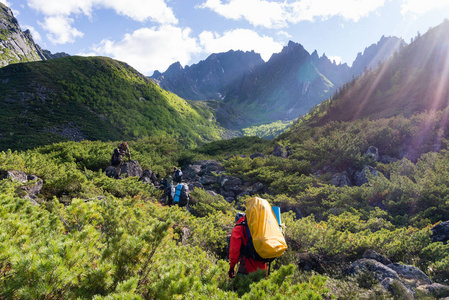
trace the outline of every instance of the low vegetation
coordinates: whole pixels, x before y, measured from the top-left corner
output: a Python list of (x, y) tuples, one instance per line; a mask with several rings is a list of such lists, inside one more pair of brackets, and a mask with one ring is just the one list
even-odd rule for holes
[[(449, 155), (443, 138), (440, 151), (423, 153), (429, 149), (424, 138), (420, 148), (423, 154), (413, 162), (405, 158), (389, 164), (382, 164), (365, 157), (364, 153), (369, 145), (375, 145), (385, 154), (393, 155), (404, 140), (403, 148), (416, 139), (417, 131), (411, 130), (429, 116), (418, 115), (412, 119), (396, 118), (380, 121), (361, 121), (350, 124), (341, 123), (312, 129), (303, 124), (294, 126), (280, 138), (270, 142), (257, 138), (241, 138), (212, 143), (195, 150), (186, 150), (172, 139), (164, 137), (145, 138), (129, 144), (134, 158), (144, 167), (156, 171), (160, 178), (168, 175), (172, 166), (197, 159), (216, 158), (221, 160), (228, 173), (250, 182), (262, 182), (268, 189), (268, 193), (261, 196), (283, 209), (282, 219), (289, 248), (283, 256), (274, 262), (272, 274), (267, 278), (257, 274), (232, 280), (227, 277), (227, 236), (232, 229), (236, 211), (245, 207), (245, 197), (230, 205), (221, 196), (215, 197), (198, 188), (191, 193), (190, 210), (160, 205), (161, 190), (132, 178), (118, 181), (105, 176), (102, 170), (107, 166), (114, 143), (82, 141), (58, 143), (20, 152), (0, 152), (0, 170), (20, 170), (43, 179), (44, 185), (36, 206), (22, 196), (19, 182), (0, 180), (0, 297), (25, 299), (48, 298), (110, 299), (115, 298), (154, 299), (236, 299), (272, 298), (277, 299), (387, 299), (392, 296), (377, 283), (345, 275), (345, 269), (369, 248), (396, 262), (414, 265), (425, 271), (433, 281), (447, 284), (449, 265), (449, 246), (442, 243), (432, 243), (430, 229), (433, 224), (449, 219), (448, 198), (449, 174), (446, 167), (449, 162)], [(324, 172), (322, 176), (312, 175), (319, 169), (359, 168), (369, 163), (380, 172), (361, 187), (334, 187)], [(301, 270), (300, 253), (307, 253), (315, 257), (320, 264), (315, 272)], [(288, 159), (268, 155), (276, 143), (289, 148), (290, 155)], [(256, 150), (269, 156), (264, 159), (239, 156)], [(303, 213), (302, 219), (294, 211)]]

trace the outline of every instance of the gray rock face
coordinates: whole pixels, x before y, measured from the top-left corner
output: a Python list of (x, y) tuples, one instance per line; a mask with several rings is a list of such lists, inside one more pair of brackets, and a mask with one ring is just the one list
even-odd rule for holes
[(280, 145), (276, 145), (276, 146), (272, 152), (273, 156), (285, 158), (287, 158), (289, 155), (288, 147), (284, 147)]
[(388, 278), (384, 278), (386, 279), (382, 280), (381, 285), (395, 297), (395, 299), (411, 300), (415, 299), (413, 290), (405, 285), (400, 281), (396, 279)]
[(367, 151), (365, 155), (368, 156), (372, 157), (375, 161), (380, 161), (381, 158), (378, 151), (378, 148), (374, 147), (375, 146), (370, 146)]
[(352, 263), (348, 270), (348, 273), (353, 275), (368, 272), (372, 274), (374, 278), (380, 282), (387, 278), (396, 279), (400, 279), (396, 271), (395, 271), (381, 263), (373, 259), (361, 259)]
[(7, 36), (8, 37), (0, 39), (0, 67), (5, 66), (11, 63), (47, 60), (42, 50), (38, 45), (35, 44), (33, 39), (29, 30), (22, 31), (17, 20), (10, 9), (0, 2), (0, 29), (5, 31)]
[(438, 283), (432, 283), (434, 284), (420, 286), (419, 288), (422, 290), (426, 291), (432, 296), (437, 298), (438, 299), (443, 299), (441, 298), (448, 299), (449, 297), (449, 286), (440, 284)]
[(418, 282), (422, 282), (426, 284), (430, 284), (432, 283), (429, 277), (423, 272), (417, 268), (413, 266), (409, 265), (404, 265), (397, 263), (393, 263), (395, 264), (390, 264), (386, 266), (393, 270), (397, 273), (402, 277), (406, 279), (412, 279)]
[(17, 181), (24, 184), (17, 189), (18, 193), (20, 197), (30, 200), (34, 205), (38, 205), (37, 201), (36, 203), (37, 198), (41, 191), (43, 186), (43, 180), (35, 175), (27, 175), (24, 171), (10, 170), (11, 171), (0, 170), (0, 180), (4, 179), (8, 179), (12, 181)]
[(142, 167), (139, 164), (137, 160), (132, 160), (134, 161), (126, 162), (124, 163), (121, 169), (121, 173), (123, 174), (126, 173), (127, 175), (127, 177), (142, 177), (143, 173)]
[(431, 229), (432, 231), (432, 242), (440, 242), (447, 243), (447, 242), (449, 239), (449, 221), (445, 221), (445, 222), (440, 223), (435, 226)]
[(250, 156), (251, 159), (256, 159), (254, 158), (260, 157), (264, 159), (266, 158), (264, 154), (257, 152), (251, 155)]
[(363, 255), (363, 258), (368, 259), (373, 259), (385, 265), (387, 265), (392, 264), (391, 260), (390, 260), (386, 257), (372, 250), (369, 249), (365, 251)]
[(368, 183), (368, 179), (367, 175), (368, 171), (372, 175), (376, 177), (378, 171), (372, 167), (370, 166), (365, 166), (362, 171), (356, 173), (354, 177), (355, 182), (357, 186), (361, 186), (366, 183)]
[(338, 187), (350, 186), (354, 186), (353, 185), (347, 173), (338, 173), (333, 175), (331, 180), (331, 184)]

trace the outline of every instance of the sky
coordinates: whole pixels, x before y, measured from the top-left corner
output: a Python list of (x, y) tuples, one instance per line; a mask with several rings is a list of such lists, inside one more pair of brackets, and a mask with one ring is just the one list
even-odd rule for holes
[(351, 66), (357, 55), (370, 45), (378, 42), (382, 36), (395, 36), (403, 38), (407, 43), (419, 33), (424, 34), (430, 28), (441, 24), (445, 18), (449, 18), (449, 0), (279, 0), (85, 0), (0, 0), (11, 8), (23, 31), (29, 28), (36, 43), (53, 53), (65, 52), (71, 55), (96, 56), (107, 56), (127, 63), (145, 75), (151, 76), (156, 69), (163, 72), (173, 63), (180, 62), (182, 66), (195, 64), (212, 54), (231, 50), (256, 51), (267, 62), (273, 53), (278, 53), (291, 41), (301, 44), (311, 54), (315, 49), (320, 56), (325, 55), (337, 63), (346, 63)]

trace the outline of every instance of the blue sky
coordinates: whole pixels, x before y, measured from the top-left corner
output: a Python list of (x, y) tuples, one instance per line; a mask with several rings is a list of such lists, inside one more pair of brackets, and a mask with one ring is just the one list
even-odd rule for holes
[(419, 31), (422, 35), (431, 27), (437, 26), (449, 17), (449, 0), (303, 0), (297, 1), (283, 0), (131, 0), (0, 0), (12, 9), (23, 30), (30, 29), (36, 42), (43, 48), (53, 52), (66, 52), (72, 55), (98, 55), (111, 57), (126, 62), (145, 75), (152, 75), (154, 70), (165, 71), (171, 63), (178, 61), (184, 66), (199, 62), (211, 54), (231, 50), (254, 51), (261, 54), (266, 62), (273, 53), (279, 53), (289, 40), (301, 44), (311, 53), (316, 49), (320, 56), (324, 54), (338, 62), (352, 64), (357, 54), (380, 39), (382, 35), (402, 37), (408, 43)]

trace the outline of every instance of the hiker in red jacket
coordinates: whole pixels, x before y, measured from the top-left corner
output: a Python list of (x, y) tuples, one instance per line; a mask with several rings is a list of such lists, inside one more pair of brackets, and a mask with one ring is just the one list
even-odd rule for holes
[[(230, 268), (228, 274), (230, 278), (235, 278), (235, 266), (239, 261), (238, 273), (245, 274), (251, 273), (257, 271), (258, 269), (267, 270), (267, 263), (263, 261), (257, 261), (251, 258), (245, 257), (242, 252), (243, 248), (247, 245), (248, 238), (246, 230), (246, 226), (236, 225), (232, 231), (231, 235), (229, 251)], [(237, 224), (243, 222), (246, 218), (246, 216), (238, 218)]]

